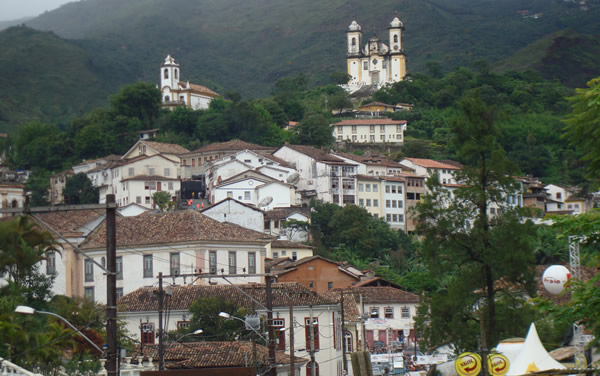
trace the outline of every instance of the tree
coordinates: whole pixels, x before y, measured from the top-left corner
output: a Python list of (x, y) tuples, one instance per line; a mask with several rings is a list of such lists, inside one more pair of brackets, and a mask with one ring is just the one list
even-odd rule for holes
[(0, 222), (0, 275), (8, 275), (8, 280), (20, 285), (26, 285), (33, 272), (36, 270), (36, 264), (45, 259), (48, 253), (56, 251), (54, 239), (50, 233), (42, 230), (26, 216), (20, 216), (10, 221)]
[(99, 189), (93, 185), (85, 173), (78, 173), (67, 179), (64, 191), (65, 200), (66, 204), (76, 205), (79, 204), (91, 204), (99, 202)]
[(332, 144), (333, 140), (332, 130), (328, 120), (323, 114), (312, 114), (304, 118), (300, 123), (298, 127), (298, 131), (299, 141), (301, 144), (317, 146), (318, 147), (330, 145)]
[(600, 175), (600, 148), (597, 147), (600, 143), (600, 133), (598, 130), (600, 115), (600, 76), (588, 82), (586, 89), (576, 89), (576, 95), (570, 98), (572, 106), (572, 110), (565, 122), (566, 124), (564, 136), (573, 146), (582, 151), (584, 160), (588, 161), (588, 177), (596, 181)]
[(31, 196), (30, 205), (34, 207), (37, 206), (48, 206), (50, 202), (49, 192), (50, 184), (50, 172), (44, 169), (40, 169), (34, 171), (27, 181), (25, 185), (25, 190), (31, 192)]
[(350, 76), (347, 72), (339, 71), (335, 71), (337, 72), (332, 72), (329, 77), (329, 81), (334, 84), (339, 85), (343, 85), (348, 84), (348, 83), (351, 79), (351, 74)]
[(191, 305), (190, 311), (193, 315), (190, 321), (190, 325), (185, 332), (192, 332), (198, 329), (203, 329), (203, 336), (215, 341), (230, 341), (236, 339), (240, 334), (244, 328), (244, 323), (234, 319), (225, 319), (219, 316), (220, 311), (243, 319), (248, 312), (244, 309), (239, 307), (235, 304), (222, 298), (212, 297), (199, 299)]
[[(482, 349), (489, 349), (498, 339), (519, 334), (527, 326), (526, 315), (518, 319), (513, 316), (515, 307), (523, 308), (524, 301), (512, 298), (511, 289), (521, 287), (532, 294), (535, 238), (535, 228), (531, 221), (522, 221), (520, 211), (506, 204), (506, 196), (516, 193), (517, 187), (511, 176), (512, 168), (497, 140), (498, 130), (494, 121), (494, 111), (486, 106), (476, 92), (460, 102), (462, 113), (453, 123), (454, 143), (459, 156), (465, 165), (455, 176), (462, 186), (451, 191), (441, 185), (436, 175), (428, 180), (428, 192), (422, 203), (417, 204), (418, 232), (424, 237), (423, 246), (424, 257), (428, 268), (436, 276), (443, 276), (442, 286), (430, 295), (420, 318), (421, 329), (431, 345), (452, 340), (459, 349), (474, 349), (480, 339)], [(489, 215), (490, 204), (498, 205), (497, 213), (494, 217)]]
[(161, 94), (160, 90), (156, 88), (154, 84), (141, 82), (128, 85), (121, 88), (119, 92), (109, 98), (109, 101), (113, 110), (116, 114), (139, 119), (144, 129), (150, 128), (158, 117), (161, 107)]
[(292, 218), (282, 222), (281, 226), (287, 231), (287, 235), (289, 240), (293, 240), (294, 235), (302, 233), (307, 233), (310, 225), (307, 221), (301, 221)]
[(155, 192), (152, 196), (153, 203), (163, 212), (170, 211), (174, 208), (175, 204), (171, 198), (171, 196), (169, 192), (165, 191), (158, 191), (160, 192)]

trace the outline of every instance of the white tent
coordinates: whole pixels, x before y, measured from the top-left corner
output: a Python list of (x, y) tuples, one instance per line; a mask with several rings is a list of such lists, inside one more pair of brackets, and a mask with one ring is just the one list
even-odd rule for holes
[(511, 376), (522, 375), (533, 372), (550, 370), (555, 369), (566, 369), (566, 367), (557, 361), (553, 359), (545, 349), (540, 340), (534, 323), (532, 323), (522, 348), (514, 360), (509, 358), (510, 366), (507, 376)]

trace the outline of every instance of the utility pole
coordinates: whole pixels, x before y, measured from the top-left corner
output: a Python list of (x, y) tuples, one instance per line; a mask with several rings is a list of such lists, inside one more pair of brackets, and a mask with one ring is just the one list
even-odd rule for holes
[(310, 305), (309, 308), (309, 326), (310, 344), (310, 348), (311, 376), (316, 376), (316, 370), (315, 357), (314, 352), (315, 354), (314, 342), (315, 338), (314, 337), (314, 329), (313, 322), (314, 322), (312, 305)]
[(270, 266), (265, 267), (266, 279), (266, 305), (267, 311), (268, 339), (269, 367), (269, 375), (276, 376), (275, 348), (274, 333), (272, 324), (273, 320), (272, 283), (270, 275)]
[(164, 295), (163, 286), (163, 277), (162, 272), (159, 272), (158, 279), (159, 277), (158, 302), (158, 319), (159, 323), (158, 334), (158, 339), (159, 361), (159, 371), (164, 371), (164, 355), (163, 332), (163, 299)]
[(346, 348), (345, 325), (344, 299), (344, 293), (342, 289), (341, 291), (341, 300), (340, 298), (341, 304), (341, 333), (342, 349), (342, 353), (343, 367), (344, 371), (348, 372), (348, 368), (346, 354), (347, 349)]
[(106, 211), (107, 247), (107, 266), (108, 270), (107, 275), (107, 359), (106, 368), (108, 376), (117, 376), (117, 364), (118, 360), (117, 355), (117, 318), (116, 295), (116, 217), (115, 194), (107, 194), (106, 199), (107, 206)]
[(291, 376), (295, 376), (295, 366), (294, 343), (294, 326), (293, 305), (293, 301), (290, 297), (289, 302), (289, 318), (290, 324), (289, 322), (290, 338), (290, 371), (289, 375)]

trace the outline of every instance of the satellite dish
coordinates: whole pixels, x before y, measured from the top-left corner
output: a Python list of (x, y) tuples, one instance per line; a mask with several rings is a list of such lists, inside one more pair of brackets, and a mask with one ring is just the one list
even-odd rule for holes
[(267, 196), (260, 201), (258, 205), (260, 207), (265, 207), (269, 205), (273, 201), (273, 197), (271, 196)]
[(286, 180), (288, 184), (295, 184), (299, 181), (299, 177), (300, 177), (299, 173), (295, 172), (288, 176)]
[(571, 275), (569, 270), (565, 267), (561, 265), (552, 265), (545, 270), (543, 274), (543, 284), (545, 288), (550, 294), (554, 295), (558, 295), (564, 290), (564, 286), (566, 282), (570, 279)]

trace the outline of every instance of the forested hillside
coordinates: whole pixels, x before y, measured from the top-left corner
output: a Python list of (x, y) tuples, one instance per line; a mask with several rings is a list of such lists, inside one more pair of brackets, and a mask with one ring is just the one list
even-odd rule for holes
[[(105, 103), (106, 94), (117, 91), (121, 85), (138, 81), (157, 82), (158, 67), (167, 54), (172, 54), (181, 64), (183, 79), (208, 86), (220, 92), (235, 91), (248, 98), (269, 96), (273, 85), (279, 78), (305, 73), (311, 85), (325, 84), (332, 72), (345, 70), (345, 31), (354, 16), (363, 28), (365, 39), (375, 34), (386, 41), (387, 27), (396, 10), (406, 27), (404, 40), (409, 72), (424, 72), (428, 63), (439, 62), (443, 73), (482, 59), (499, 69), (539, 69), (547, 79), (558, 78), (570, 86), (583, 86), (586, 81), (600, 73), (597, 53), (600, 7), (599, 0), (589, 0), (585, 11), (577, 4), (560, 0), (506, 0), (502, 1), (432, 0), (415, 2), (384, 0), (375, 3), (362, 0), (338, 0), (325, 2), (313, 0), (202, 1), (176, 0), (167, 2), (155, 0), (88, 0), (71, 3), (27, 22), (33, 29), (54, 31), (57, 35), (39, 34), (22, 28), (0, 31), (0, 79), (12, 82), (0, 86), (0, 98), (4, 104), (0, 125), (5, 130), (33, 118), (59, 122), (79, 115), (95, 105)], [(567, 29), (577, 32), (558, 38), (554, 33)], [(504, 62), (519, 50), (521, 57)], [(56, 59), (69, 57), (67, 66)], [(536, 44), (542, 38), (552, 43)], [(38, 47), (40, 38), (47, 40)]]

